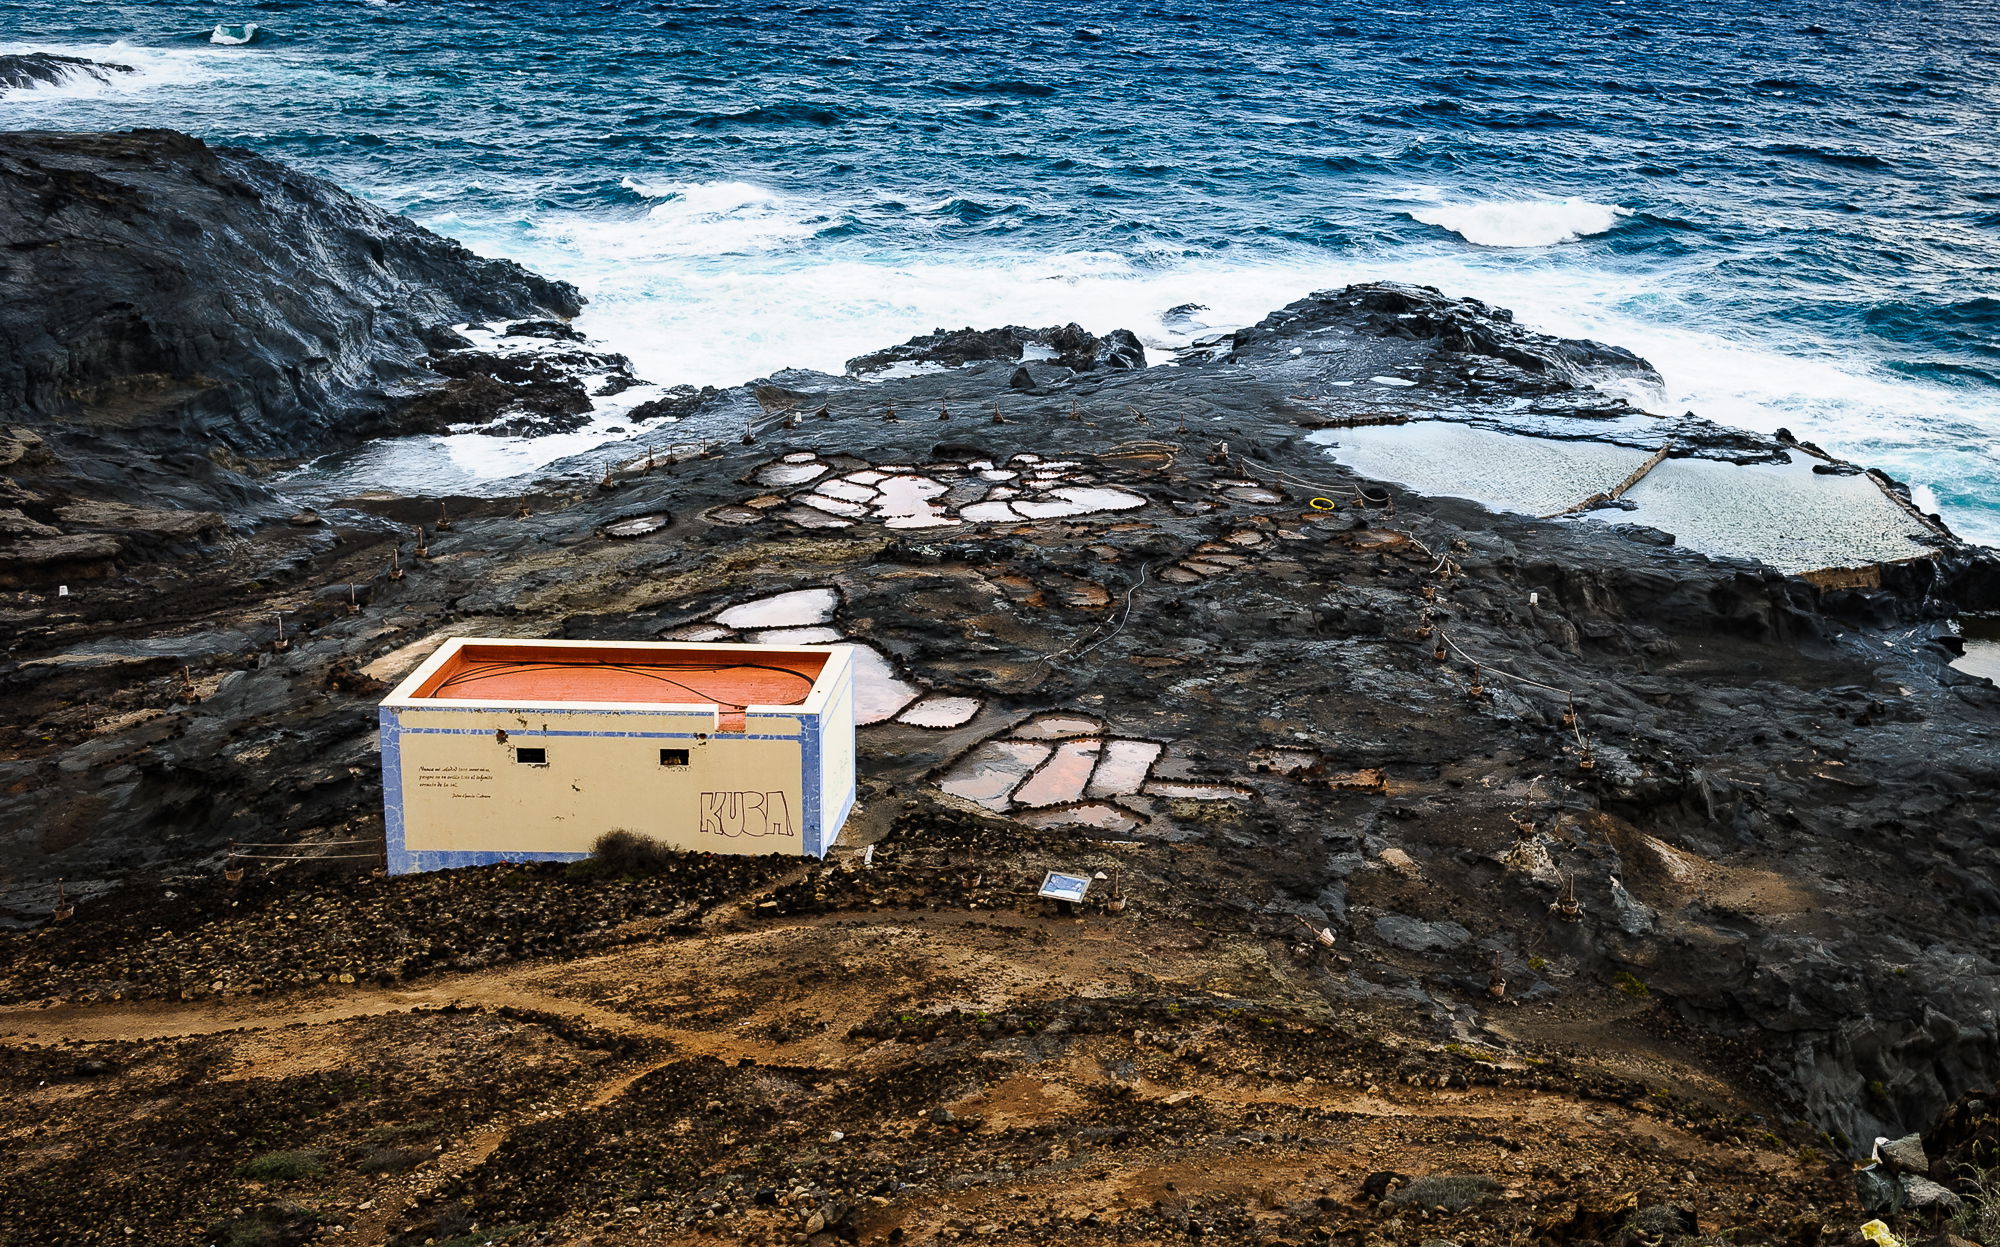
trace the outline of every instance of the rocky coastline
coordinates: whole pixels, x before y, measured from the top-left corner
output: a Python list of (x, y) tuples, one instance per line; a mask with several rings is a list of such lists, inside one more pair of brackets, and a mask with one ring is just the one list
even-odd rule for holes
[[(9, 1078), (32, 1079), (135, 1001), (223, 1020), (382, 992), (371, 1026), (446, 1027), (455, 980), (572, 961), (604, 969), (588, 1014), (469, 1012), (467, 1024), (550, 1028), (538, 1087), (467, 1089), (440, 1118), (468, 1131), (493, 1097), (545, 1095), (590, 1062), (637, 1062), (640, 1096), (573, 1105), (401, 1198), (395, 1226), (321, 1208), (273, 1241), (443, 1241), (476, 1222), (555, 1242), (642, 1205), (676, 1241), (1027, 1241), (1056, 1224), (1089, 1241), (1311, 1242), (1650, 1242), (1640, 1210), (1671, 1206), (1741, 1242), (1850, 1242), (1848, 1165), (1876, 1138), (1922, 1130), (2000, 1079), (2000, 690), (1953, 668), (1956, 614), (2000, 609), (2000, 563), (1908, 506), (1907, 491), (1789, 442), (1642, 410), (1654, 370), (1619, 347), (1543, 336), (1480, 302), (1393, 283), (1322, 292), (1160, 361), (1123, 329), (944, 329), (851, 361), (846, 376), (790, 371), (725, 390), (660, 392), (626, 414), (631, 436), (486, 495), (406, 496), (287, 475), (304, 460), (388, 439), (481, 428), (511, 437), (577, 428), (600, 398), (640, 387), (627, 362), (577, 337), (578, 292), (465, 249), (255, 154), (143, 132), (0, 139), (0, 920), (0, 1044)], [(459, 634), (648, 639), (700, 634), (726, 607), (804, 587), (836, 590), (839, 631), (874, 648), (907, 700), (861, 733), (862, 804), (849, 840), (879, 843), (878, 868), (762, 863), (581, 882), (557, 870), (478, 870), (453, 881), (373, 879), (365, 845), (382, 834), (373, 702), (438, 637)], [(1329, 453), (1328, 436), (1440, 420), (1734, 467), (1808, 464), (1911, 516), (1910, 557), (1818, 577), (1689, 549), (1645, 522), (1533, 518), (1362, 476)], [(1323, 1175), (1207, 1213), (1161, 1192), (1116, 1217), (1053, 1146), (1127, 1173), (1223, 1151), (1289, 1157), (1326, 1148), (1387, 1085), (1620, 1105), (1757, 1156), (1734, 1177), (1688, 1143), (1669, 1182), (1599, 1155), (1608, 1186), (1563, 1163), (1412, 1210)], [(710, 946), (807, 975), (784, 940), (827, 932), (866, 1005), (754, 1050), (617, 985), (616, 956), (661, 962)], [(756, 1064), (785, 1064), (794, 1126), (833, 1159), (770, 1196), (675, 1170), (613, 1189), (561, 1155), (602, 1134), (672, 1132), (687, 1099), (716, 1157), (750, 1129)], [(1035, 982), (1003, 1002), (1004, 967), (1082, 938), (1020, 882), (1072, 858), (1117, 869), (1136, 904), (1084, 920), (1172, 964)], [(967, 783), (1056, 718), (1075, 736), (1153, 748), (1147, 785), (1111, 800)], [(864, 1050), (879, 1082), (839, 1093), (886, 1156), (914, 1129), (951, 1173), (863, 1172), (823, 1096), (837, 1062)], [(927, 1218), (926, 1201), (1030, 1182), (1068, 1189), (1042, 1222), (986, 1233)], [(1010, 1078), (1093, 1053), (1077, 1109), (1030, 1113), (986, 1156)], [(869, 944), (932, 938), (980, 969), (869, 995)], [(1301, 1074), (1354, 1092), (1315, 1123), (1239, 1120), (1251, 1082)], [(312, 1203), (309, 1184), (280, 1179), (182, 1213), (166, 1235)], [(202, 1064), (166, 1030), (74, 1058), (142, 1070)], [(913, 506), (819, 491), (819, 482), (900, 474), (923, 483)], [(1147, 1039), (1219, 1061), (1172, 1101)], [(222, 878), (224, 853), (245, 843), (305, 858)], [(919, 697), (971, 707), (946, 727), (901, 718)], [(686, 991), (730, 991), (716, 970), (683, 969)]]

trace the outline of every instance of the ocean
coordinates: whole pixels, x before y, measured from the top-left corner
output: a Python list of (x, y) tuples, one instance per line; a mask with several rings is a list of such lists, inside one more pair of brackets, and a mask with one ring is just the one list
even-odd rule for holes
[[(845, 358), (939, 327), (1078, 322), (1097, 332), (1127, 326), (1158, 351), (1252, 320), (1316, 288), (1389, 277), (1494, 301), (1546, 331), (1618, 343), (1650, 358), (1667, 382), (1648, 405), (1766, 431), (1780, 427), (1904, 478), (1964, 536), (2000, 543), (2000, 9), (1994, 3), (1846, 0), (1807, 6), (1394, 0), (1394, 8), (1288, 2), (943, 6), (888, 0), (809, 4), (292, 0), (214, 7), (121, 0), (0, 0), (0, 51), (56, 51), (135, 66), (116, 84), (73, 84), (0, 98), (5, 129), (173, 127), (298, 165), (471, 246), (577, 283), (594, 301), (580, 324), (658, 382), (730, 385), (789, 366), (838, 370)], [(260, 25), (249, 44), (211, 43), (217, 23)]]

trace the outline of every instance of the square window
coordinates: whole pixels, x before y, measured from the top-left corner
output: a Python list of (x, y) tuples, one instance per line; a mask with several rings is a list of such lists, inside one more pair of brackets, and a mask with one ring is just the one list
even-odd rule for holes
[(662, 748), (659, 752), (659, 762), (662, 767), (685, 767), (689, 765), (689, 750), (683, 748), (677, 749)]
[(515, 750), (515, 760), (517, 764), (544, 766), (548, 765), (547, 752), (546, 748), (536, 748), (520, 747)]

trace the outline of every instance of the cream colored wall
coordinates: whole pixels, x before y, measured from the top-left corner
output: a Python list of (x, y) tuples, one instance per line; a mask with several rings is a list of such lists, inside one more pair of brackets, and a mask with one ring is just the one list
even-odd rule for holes
[[(398, 712), (405, 848), (413, 851), (586, 852), (603, 832), (622, 827), (681, 849), (736, 853), (803, 852), (800, 743), (711, 735), (707, 741), (624, 735), (544, 736), (539, 731), (610, 733), (713, 731), (713, 714), (555, 713), (409, 708)], [(794, 716), (751, 717), (748, 733), (797, 733), (800, 721)], [(657, 759), (661, 748), (686, 748), (691, 759), (687, 768), (663, 768)], [(548, 750), (548, 766), (525, 765), (514, 761), (514, 749), (524, 746)], [(423, 727), (454, 729), (454, 735), (410, 730)], [(496, 740), (496, 729), (510, 734), (505, 744)]]

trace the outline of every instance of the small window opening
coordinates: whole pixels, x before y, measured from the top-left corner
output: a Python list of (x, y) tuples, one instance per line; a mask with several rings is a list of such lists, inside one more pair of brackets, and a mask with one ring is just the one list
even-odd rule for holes
[(536, 748), (520, 747), (515, 750), (515, 760), (517, 764), (540, 766), (548, 765), (547, 752), (546, 748)]
[(662, 748), (659, 752), (659, 762), (662, 767), (685, 767), (689, 765), (689, 750), (682, 748)]

